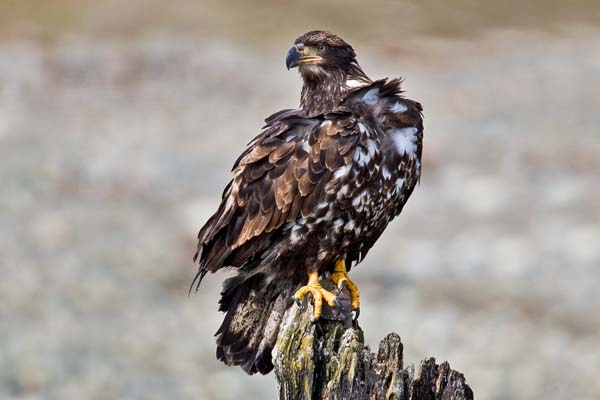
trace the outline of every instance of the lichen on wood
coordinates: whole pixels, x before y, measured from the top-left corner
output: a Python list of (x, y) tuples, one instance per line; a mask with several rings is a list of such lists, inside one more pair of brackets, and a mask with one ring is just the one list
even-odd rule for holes
[[(423, 400), (427, 399), (468, 400), (473, 399), (473, 394), (463, 375), (451, 369), (447, 361), (438, 365), (433, 357), (422, 361), (415, 367), (411, 365), (403, 369), (403, 346), (399, 336), (394, 333), (388, 334), (380, 343), (378, 353), (374, 354), (364, 343), (364, 334), (357, 322), (352, 320), (350, 313), (335, 316), (331, 310), (323, 310), (325, 317), (316, 322), (312, 321), (312, 305), (307, 301), (302, 306), (294, 305), (286, 312), (278, 338), (276, 355), (274, 360), (280, 400), (327, 399), (350, 399)], [(347, 301), (342, 290), (341, 302)]]

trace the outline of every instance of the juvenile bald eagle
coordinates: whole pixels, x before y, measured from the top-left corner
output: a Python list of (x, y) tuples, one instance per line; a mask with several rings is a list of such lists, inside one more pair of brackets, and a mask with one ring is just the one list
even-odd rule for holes
[(217, 333), (217, 358), (229, 365), (239, 365), (248, 373), (267, 373), (273, 369), (271, 353), (277, 337), (282, 316), (295, 297), (298, 301), (310, 293), (314, 303), (314, 318), (319, 319), (324, 301), (331, 307), (336, 307), (336, 295), (320, 286), (319, 277), (328, 276), (339, 287), (348, 286), (352, 308), (359, 310), (359, 294), (355, 284), (346, 276), (351, 266), (361, 262), (392, 219), (400, 213), (420, 178), (423, 128), (421, 104), (403, 97), (399, 79), (372, 81), (362, 70), (357, 62), (353, 48), (338, 36), (324, 31), (311, 31), (297, 38), (286, 59), (287, 69), (297, 67), (303, 80), (300, 108), (280, 111), (267, 118), (263, 132), (252, 141), (233, 166), (233, 177), (224, 190), (219, 208), (199, 231), (197, 251), (194, 260), (199, 262), (199, 269), (192, 285), (197, 288), (205, 275), (225, 267), (235, 269), (237, 274), (224, 282), (219, 309), (227, 314)]

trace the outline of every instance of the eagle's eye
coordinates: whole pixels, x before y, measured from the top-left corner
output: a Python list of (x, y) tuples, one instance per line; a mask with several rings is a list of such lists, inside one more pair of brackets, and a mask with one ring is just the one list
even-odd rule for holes
[(317, 49), (318, 51), (323, 52), (325, 49), (325, 45), (321, 45), (323, 44), (319, 45), (318, 44)]

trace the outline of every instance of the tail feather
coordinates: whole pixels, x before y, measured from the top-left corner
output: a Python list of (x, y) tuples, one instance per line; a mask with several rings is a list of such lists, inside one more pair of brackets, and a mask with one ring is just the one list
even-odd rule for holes
[(250, 276), (242, 273), (225, 281), (220, 302), (220, 310), (226, 312), (224, 320), (217, 332), (217, 358), (228, 365), (239, 365), (249, 374), (259, 373), (266, 374), (273, 369), (271, 354), (276, 342), (280, 322), (283, 314), (291, 302), (291, 289), (280, 285), (273, 284), (265, 279), (264, 275), (260, 274)]

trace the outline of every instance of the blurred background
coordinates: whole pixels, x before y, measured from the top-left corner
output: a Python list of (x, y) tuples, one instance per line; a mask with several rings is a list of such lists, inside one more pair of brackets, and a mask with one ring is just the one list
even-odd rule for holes
[(373, 78), (405, 76), (407, 96), (424, 103), (426, 122), (423, 178), (404, 211), (352, 275), (362, 290), (361, 322), (371, 347), (392, 330), (402, 335), (407, 364), (432, 356), (464, 373), (479, 399), (600, 399), (600, 119), (600, 3), (589, 1), (452, 1), (345, 1), (323, 2), (148, 0), (115, 1), (69, 0), (3, 0), (0, 11), (0, 399), (187, 399), (276, 398), (274, 375), (247, 377), (240, 369), (226, 367), (215, 360), (213, 335), (223, 318), (215, 309), (224, 273), (207, 277), (197, 295), (188, 296), (196, 232), (217, 206), (232, 163), (248, 141), (259, 133), (263, 118), (280, 109), (299, 105), (300, 77), (284, 68), (285, 53), (297, 36), (313, 28), (332, 30), (352, 43), (366, 72)]

